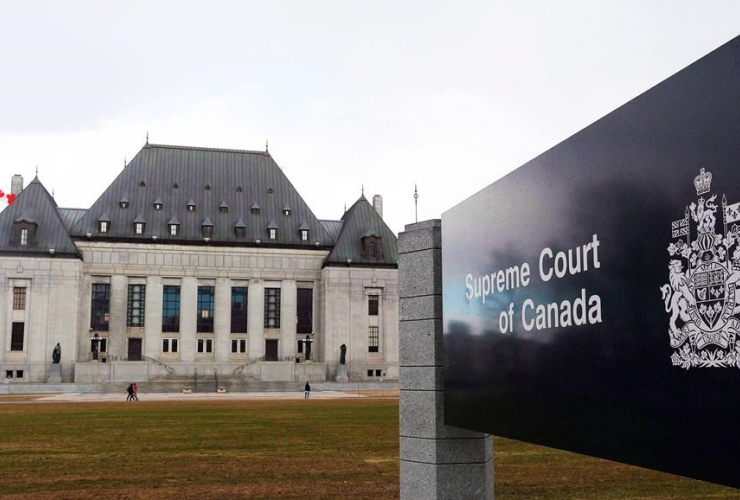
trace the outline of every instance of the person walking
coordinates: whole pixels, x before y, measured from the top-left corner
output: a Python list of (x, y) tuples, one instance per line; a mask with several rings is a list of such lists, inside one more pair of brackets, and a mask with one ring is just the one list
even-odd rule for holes
[(136, 383), (134, 383), (133, 386), (133, 398), (135, 401), (139, 401), (138, 396), (138, 388)]
[(127, 397), (126, 401), (132, 401), (133, 399), (134, 393), (133, 384), (129, 384), (129, 385), (126, 390), (128, 394)]
[(310, 397), (311, 388), (309, 383), (310, 382), (306, 381), (304, 399), (309, 399)]

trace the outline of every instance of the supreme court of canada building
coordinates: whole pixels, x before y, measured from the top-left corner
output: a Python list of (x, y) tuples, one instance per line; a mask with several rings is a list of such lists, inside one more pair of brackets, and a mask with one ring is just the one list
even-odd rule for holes
[[(37, 177), (25, 186), (19, 176), (13, 177), (17, 198), (0, 213), (0, 376), (10, 383), (47, 383), (54, 347), (61, 345), (62, 381), (83, 384), (155, 380), (198, 373), (265, 381), (329, 381), (346, 376), (350, 381), (398, 380), (398, 301), (397, 238), (382, 219), (382, 198), (375, 196), (372, 205), (363, 195), (337, 220), (318, 220), (268, 151), (246, 151), (146, 144), (89, 208), (60, 208)], [(340, 368), (342, 345), (347, 363)]]

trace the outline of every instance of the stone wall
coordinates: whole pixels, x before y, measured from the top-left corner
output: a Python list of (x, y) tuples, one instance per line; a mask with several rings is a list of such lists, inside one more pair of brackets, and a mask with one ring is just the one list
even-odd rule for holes
[[(297, 353), (296, 313), (298, 288), (314, 288), (312, 363), (299, 363), (290, 372), (292, 379), (324, 380), (333, 378), (339, 359), (339, 345), (348, 345), (349, 372), (353, 379), (398, 379), (398, 320), (397, 269), (321, 268), (328, 252), (324, 250), (212, 247), (179, 245), (110, 243), (84, 240), (77, 243), (84, 260), (52, 258), (0, 257), (0, 370), (24, 370), (24, 381), (45, 382), (53, 348), (57, 341), (63, 346), (63, 377), (65, 382), (75, 381), (74, 369), (92, 360), (90, 338), (96, 333), (107, 341), (106, 350), (99, 355), (108, 362), (106, 367), (85, 369), (79, 380), (102, 382), (112, 378), (112, 363), (127, 360), (129, 339), (142, 339), (142, 354), (173, 367), (178, 374), (189, 374), (194, 370), (213, 366), (228, 375), (237, 367), (265, 354), (265, 339), (277, 339), (280, 359), (292, 360), (303, 355)], [(107, 331), (91, 331), (91, 303), (93, 283), (110, 284), (110, 311)], [(162, 334), (163, 286), (176, 285), (181, 287), (180, 332)], [(231, 334), (231, 290), (233, 286), (248, 286), (248, 334)], [(198, 286), (214, 286), (214, 333), (196, 333)], [(133, 284), (146, 284), (144, 327), (127, 327), (128, 287)], [(281, 288), (280, 329), (264, 329), (264, 287)], [(22, 352), (10, 352), (10, 334), (12, 321), (27, 321), (26, 346)], [(152, 363), (130, 362), (124, 373), (134, 381), (152, 376)], [(12, 311), (12, 286), (29, 286), (26, 311)], [(370, 322), (380, 329), (380, 348), (378, 353), (368, 353), (367, 341)], [(368, 293), (380, 296), (380, 315), (370, 318), (367, 309)], [(272, 378), (285, 376), (278, 368), (251, 369), (249, 374)], [(178, 353), (163, 353), (162, 338), (178, 338)], [(213, 339), (213, 353), (197, 353), (197, 338)], [(232, 353), (231, 339), (246, 340), (246, 352)]]
[[(398, 376), (398, 271), (394, 269), (380, 269), (341, 267), (328, 267), (323, 270), (321, 289), (324, 305), (324, 319), (325, 329), (320, 348), (328, 367), (330, 380), (334, 378), (340, 358), (340, 346), (344, 343), (347, 347), (346, 359), (350, 380), (370, 379), (375, 381), (384, 378), (396, 380)], [(378, 326), (380, 342), (379, 352), (369, 352), (368, 343), (368, 334), (369, 326)], [(369, 316), (368, 311), (368, 295), (379, 295), (379, 316)], [(368, 370), (373, 370), (373, 375), (368, 377)], [(376, 370), (380, 370), (380, 377), (375, 375)]]
[[(59, 342), (62, 348), (62, 381), (71, 382), (74, 378), (74, 363), (77, 344), (79, 292), (82, 275), (82, 263), (77, 259), (56, 258), (18, 257), (2, 256), (0, 262), (0, 377), (4, 378), (7, 371), (13, 371), (13, 382), (45, 382), (49, 372), (54, 346)], [(24, 347), (22, 351), (11, 351), (12, 322), (23, 322), (25, 326), (24, 337)], [(24, 310), (13, 310), (13, 290), (16, 286), (26, 289), (26, 301)], [(19, 370), (23, 372), (23, 379), (15, 379)]]

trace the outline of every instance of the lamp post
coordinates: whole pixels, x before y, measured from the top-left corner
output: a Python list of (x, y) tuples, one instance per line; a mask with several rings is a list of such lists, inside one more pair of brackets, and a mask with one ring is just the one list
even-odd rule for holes
[(92, 346), (93, 360), (98, 360), (99, 345), (100, 339), (98, 333), (95, 333), (92, 340)]
[(311, 357), (311, 346), (312, 340), (309, 335), (306, 335), (305, 342), (305, 357), (306, 361), (310, 361)]

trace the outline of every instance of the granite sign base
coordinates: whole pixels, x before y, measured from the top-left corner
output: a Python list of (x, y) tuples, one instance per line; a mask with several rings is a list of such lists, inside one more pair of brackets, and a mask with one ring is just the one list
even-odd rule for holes
[(491, 435), (448, 426), (444, 422), (442, 304), (441, 223), (438, 219), (407, 225), (399, 237), (400, 325), (400, 491), (402, 500), (423, 499), (493, 499), (493, 448)]

